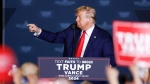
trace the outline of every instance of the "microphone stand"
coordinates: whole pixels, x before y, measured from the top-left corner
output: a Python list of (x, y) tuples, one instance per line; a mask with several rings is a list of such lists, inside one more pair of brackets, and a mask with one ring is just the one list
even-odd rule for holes
[(72, 25), (73, 33), (73, 51), (72, 56), (75, 57), (74, 55), (75, 51), (75, 42), (76, 38), (75, 29), (75, 24)]

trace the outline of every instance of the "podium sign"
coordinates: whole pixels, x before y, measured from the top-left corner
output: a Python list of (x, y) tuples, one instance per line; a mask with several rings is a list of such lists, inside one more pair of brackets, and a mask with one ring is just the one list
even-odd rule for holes
[(142, 63), (148, 65), (146, 66), (150, 66), (150, 23), (144, 22), (146, 23), (142, 22), (134, 22), (118, 21), (114, 21), (113, 24), (113, 38), (115, 51), (116, 61), (118, 65), (128, 66), (134, 62), (136, 60)]
[(59, 78), (57, 77), (63, 78), (67, 78), (69, 80), (107, 80), (105, 73), (105, 67), (110, 64), (109, 58), (69, 58), (63, 57), (59, 58), (47, 57), (49, 58), (45, 57), (39, 57), (38, 59), (39, 63), (38, 63), (40, 70), (40, 78)]

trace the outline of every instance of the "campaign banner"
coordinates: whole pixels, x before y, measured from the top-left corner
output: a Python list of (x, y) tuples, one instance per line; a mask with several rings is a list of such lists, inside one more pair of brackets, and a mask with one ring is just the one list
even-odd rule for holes
[(150, 67), (150, 23), (146, 22), (136, 22), (120, 21), (114, 21), (113, 24), (113, 37), (115, 53), (116, 62), (118, 65), (127, 66), (131, 65), (133, 62), (138, 61), (138, 63), (142, 63), (143, 66), (147, 66)]
[(102, 58), (98, 57), (92, 58), (76, 58), (60, 57), (55, 58), (57, 57), (52, 58), (54, 57), (39, 57), (38, 59), (38, 63), (40, 70), (40, 78), (65, 78), (69, 80), (107, 80), (105, 73), (105, 67), (109, 65), (110, 65), (110, 58)]

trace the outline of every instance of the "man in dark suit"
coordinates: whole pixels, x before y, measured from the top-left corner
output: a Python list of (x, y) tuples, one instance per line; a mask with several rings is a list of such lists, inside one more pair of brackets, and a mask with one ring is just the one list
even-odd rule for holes
[[(52, 33), (52, 32), (41, 29), (34, 24), (30, 24), (26, 25), (29, 26), (29, 31), (31, 32), (35, 32), (34, 35), (39, 38), (43, 40), (47, 41), (51, 43), (59, 43), (64, 44), (64, 51), (63, 56), (66, 57), (78, 56), (79, 57), (108, 57), (110, 58), (110, 62), (111, 66), (115, 66), (116, 65), (114, 57), (113, 44), (111, 35), (106, 31), (100, 28), (95, 24), (96, 22), (96, 13), (94, 8), (87, 6), (82, 6), (76, 9), (76, 23), (72, 24), (66, 29), (62, 31), (56, 33)], [(84, 37), (83, 44), (81, 45), (79, 44), (82, 37)], [(79, 45), (81, 50), (78, 51), (78, 49)], [(84, 36), (82, 35), (83, 33), (84, 31)], [(79, 54), (76, 54), (77, 53)]]

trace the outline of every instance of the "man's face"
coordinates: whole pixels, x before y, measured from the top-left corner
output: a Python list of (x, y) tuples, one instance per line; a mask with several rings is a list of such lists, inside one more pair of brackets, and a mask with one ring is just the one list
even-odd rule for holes
[(77, 11), (76, 18), (77, 26), (83, 30), (85, 30), (89, 23), (89, 19), (86, 15), (86, 11), (79, 11), (78, 13)]

